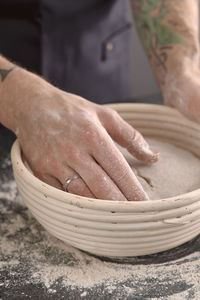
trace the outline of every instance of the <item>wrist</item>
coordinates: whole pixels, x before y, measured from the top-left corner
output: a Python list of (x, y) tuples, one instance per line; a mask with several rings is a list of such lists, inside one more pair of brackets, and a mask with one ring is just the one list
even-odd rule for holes
[(185, 82), (186, 78), (189, 78), (191, 74), (195, 74), (198, 70), (199, 69), (198, 64), (197, 62), (193, 60), (188, 57), (184, 57), (180, 62), (178, 61), (171, 62), (171, 63), (168, 67), (161, 85), (160, 86), (161, 90), (165, 97), (166, 90), (168, 94), (169, 89), (173, 86), (179, 86), (179, 87)]
[(162, 88), (162, 92), (165, 104), (174, 107), (182, 112), (188, 116), (189, 110), (193, 109), (192, 107), (188, 108), (194, 99), (196, 94), (197, 96), (197, 86), (199, 86), (199, 68), (194, 64), (183, 64), (181, 68), (172, 71), (168, 73), (165, 79), (165, 83)]
[(52, 86), (38, 76), (23, 69), (18, 67), (11, 72), (5, 81), (1, 82), (0, 94), (1, 98), (0, 103), (2, 109), (0, 113), (0, 120), (2, 124), (14, 132), (17, 133), (19, 127), (22, 126), (24, 119), (31, 117), (32, 110), (38, 109), (38, 104), (40, 100), (42, 95), (44, 96), (47, 91), (47, 85)]

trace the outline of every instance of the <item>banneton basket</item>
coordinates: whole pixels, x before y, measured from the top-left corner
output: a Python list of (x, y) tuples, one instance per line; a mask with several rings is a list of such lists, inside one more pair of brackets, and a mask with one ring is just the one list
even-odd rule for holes
[[(44, 183), (34, 176), (26, 167), (22, 161), (18, 140), (13, 145), (11, 154), (15, 179), (17, 183), (19, 191), (25, 203), (35, 217), (42, 225), (46, 230), (59, 239), (73, 246), (99, 256), (114, 257), (123, 257), (145, 255), (160, 252), (175, 247), (184, 243), (197, 236), (200, 232), (200, 189), (174, 197), (160, 200), (135, 202), (128, 202), (101, 200), (82, 197), (71, 194), (57, 189)], [(200, 125), (188, 120), (175, 110), (164, 106), (145, 104), (114, 104), (109, 106), (118, 111), (121, 116), (129, 123), (139, 130), (145, 136), (159, 138), (188, 150), (195, 154), (196, 156), (200, 156)]]

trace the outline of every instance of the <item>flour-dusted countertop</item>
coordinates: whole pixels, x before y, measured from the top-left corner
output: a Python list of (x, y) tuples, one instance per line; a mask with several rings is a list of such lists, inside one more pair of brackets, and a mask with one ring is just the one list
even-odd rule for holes
[(149, 256), (130, 258), (126, 260), (114, 262), (94, 257), (66, 245), (52, 237), (43, 229), (20, 202), (15, 183), (13, 179), (9, 153), (10, 147), (14, 138), (4, 129), (0, 127), (0, 214), (1, 220), (0, 229), (1, 233), (0, 262), (0, 299), (69, 299), (100, 299), (104, 300), (129, 299), (169, 299), (173, 300), (178, 299), (200, 299), (200, 236), (175, 249), (162, 253)]

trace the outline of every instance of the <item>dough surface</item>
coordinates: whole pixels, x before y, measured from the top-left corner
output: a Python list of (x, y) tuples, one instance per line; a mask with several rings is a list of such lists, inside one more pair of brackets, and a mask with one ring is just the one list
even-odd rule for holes
[(200, 188), (200, 160), (194, 155), (190, 152), (176, 146), (163, 141), (153, 139), (153, 138), (146, 139), (152, 148), (160, 152), (160, 156), (158, 162), (151, 164), (145, 164), (140, 162), (132, 157), (128, 152), (128, 151), (120, 147), (119, 146), (120, 150), (125, 157), (131, 167), (151, 200), (155, 200), (179, 195), (185, 193), (195, 190)]

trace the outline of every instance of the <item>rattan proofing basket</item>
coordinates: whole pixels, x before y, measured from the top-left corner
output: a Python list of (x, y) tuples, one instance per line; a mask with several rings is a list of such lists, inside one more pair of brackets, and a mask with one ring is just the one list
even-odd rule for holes
[[(200, 233), (200, 189), (174, 197), (160, 200), (135, 202), (125, 202), (90, 199), (78, 196), (59, 190), (44, 183), (34, 176), (25, 166), (21, 158), (21, 153), (18, 141), (16, 141), (12, 148), (11, 155), (14, 173), (18, 188), (24, 202), (38, 221), (39, 221), (46, 230), (59, 239), (73, 246), (91, 253), (97, 255), (109, 257), (121, 257), (145, 255), (163, 251), (177, 246), (188, 241), (196, 236)], [(118, 111), (121, 116), (129, 123), (139, 130), (145, 136), (159, 138), (177, 145), (194, 153), (195, 155), (200, 156), (200, 125), (188, 120), (175, 110), (164, 106), (145, 104), (114, 104), (109, 106)]]

